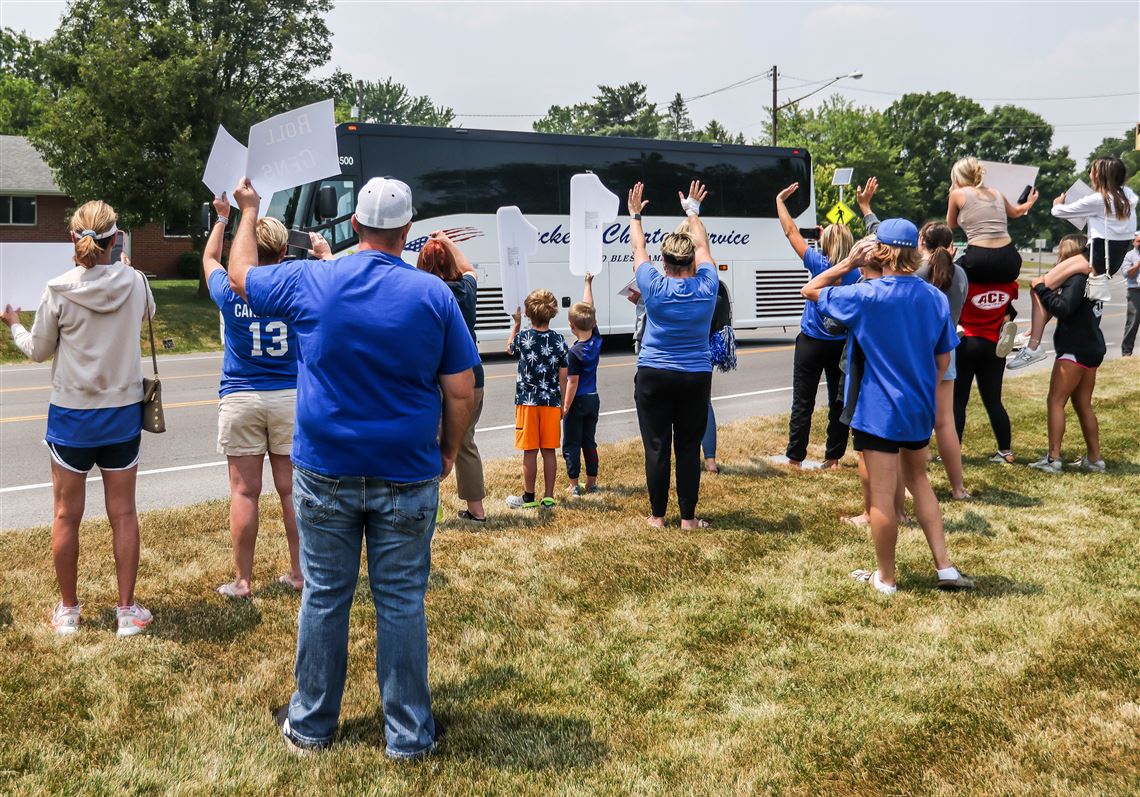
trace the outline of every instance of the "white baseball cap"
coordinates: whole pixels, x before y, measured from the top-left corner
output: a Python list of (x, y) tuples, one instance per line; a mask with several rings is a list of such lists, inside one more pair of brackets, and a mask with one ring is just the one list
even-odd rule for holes
[(371, 179), (363, 186), (358, 195), (355, 216), (358, 222), (365, 226), (378, 229), (394, 229), (406, 225), (416, 213), (412, 203), (412, 193), (410, 187), (401, 181), (390, 177), (376, 177)]

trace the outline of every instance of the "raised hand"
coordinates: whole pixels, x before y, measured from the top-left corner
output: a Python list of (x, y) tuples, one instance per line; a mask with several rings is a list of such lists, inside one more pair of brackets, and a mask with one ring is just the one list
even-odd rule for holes
[(784, 202), (789, 197), (797, 191), (799, 187), (799, 183), (795, 182), (785, 188), (778, 193), (776, 198), (778, 202)]
[(233, 197), (237, 204), (238, 208), (244, 212), (249, 211), (256, 213), (260, 206), (261, 198), (252, 184), (248, 177), (243, 177), (239, 182), (233, 193)]
[(687, 213), (691, 212), (699, 214), (700, 205), (707, 196), (707, 187), (698, 180), (691, 181), (688, 198), (682, 192), (678, 192), (682, 208)]
[(630, 216), (640, 214), (645, 207), (649, 204), (648, 200), (643, 200), (644, 187), (642, 182), (637, 182), (629, 192), (627, 202), (627, 206)]
[(1053, 204), (1055, 206), (1060, 205), (1065, 203), (1066, 193), (1063, 193), (1054, 199)]
[(19, 314), (21, 311), (20, 307), (13, 308), (10, 304), (6, 305), (2, 314), (0, 314), (0, 320), (9, 327), (20, 322)]
[(215, 196), (213, 200), (213, 206), (219, 217), (228, 219), (230, 215), (231, 205), (224, 191), (220, 197)]
[(327, 260), (332, 258), (331, 249), (327, 240), (323, 235), (315, 232), (309, 232), (310, 244), (310, 248), (314, 257), (320, 260)]
[(870, 212), (870, 203), (878, 187), (877, 177), (871, 176), (863, 186), (857, 188), (856, 195), (857, 203), (862, 210), (864, 210), (864, 215)]
[(1028, 205), (1033, 206), (1039, 198), (1039, 193), (1035, 188), (1031, 188), (1027, 198)]

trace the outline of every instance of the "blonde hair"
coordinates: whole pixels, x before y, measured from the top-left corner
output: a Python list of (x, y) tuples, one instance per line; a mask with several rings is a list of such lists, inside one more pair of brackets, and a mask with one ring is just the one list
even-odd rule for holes
[(956, 161), (951, 170), (951, 179), (953, 185), (961, 187), (982, 187), (984, 178), (985, 170), (978, 159), (972, 156), (968, 156)]
[(571, 306), (568, 313), (569, 323), (576, 329), (584, 332), (592, 330), (596, 324), (596, 312), (593, 305), (584, 302), (580, 302)]
[(849, 228), (842, 224), (832, 224), (823, 229), (819, 239), (820, 246), (830, 263), (834, 265), (843, 260), (849, 253), (853, 246), (853, 236)]
[(1067, 235), (1061, 238), (1059, 242), (1057, 258), (1058, 263), (1075, 256), (1082, 255), (1088, 243), (1088, 239), (1085, 235), (1077, 233)]
[(875, 269), (882, 271), (890, 269), (896, 272), (909, 274), (915, 272), (922, 264), (921, 254), (917, 248), (911, 247), (897, 247), (879, 242), (869, 255)]
[(283, 250), (288, 246), (288, 232), (281, 220), (271, 217), (262, 217), (257, 220), (255, 236), (259, 262), (265, 264), (274, 264), (280, 261)]
[(695, 243), (688, 229), (687, 222), (683, 222), (675, 232), (666, 235), (662, 241), (661, 250), (666, 272), (675, 272), (687, 269), (692, 263), (695, 257)]
[(545, 325), (557, 315), (558, 307), (556, 298), (551, 291), (543, 289), (536, 289), (527, 296), (524, 302), (524, 312), (533, 325)]
[(81, 205), (73, 214), (68, 225), (74, 240), (74, 262), (81, 267), (90, 268), (94, 266), (97, 260), (113, 242), (114, 238), (105, 234), (116, 226), (117, 215), (111, 206), (101, 200), (92, 200)]

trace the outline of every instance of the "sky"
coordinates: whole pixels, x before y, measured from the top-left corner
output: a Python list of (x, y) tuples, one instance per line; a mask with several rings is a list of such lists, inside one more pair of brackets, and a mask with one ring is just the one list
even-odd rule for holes
[[(676, 92), (692, 98), (779, 67), (780, 103), (799, 98), (833, 77), (861, 70), (862, 80), (844, 79), (801, 103), (810, 108), (835, 91), (861, 105), (884, 109), (900, 93), (946, 90), (978, 99), (986, 108), (1010, 102), (1039, 113), (1055, 127), (1054, 145), (1067, 145), (1079, 166), (1103, 137), (1120, 135), (1140, 119), (1140, 2), (999, 2), (717, 2), (524, 1), (386, 2), (379, 0), (338, 0), (327, 21), (333, 36), (332, 65), (368, 81), (391, 77), (459, 113), (458, 122), (467, 127), (525, 130), (553, 104), (567, 105), (591, 99), (598, 85), (640, 81), (648, 86), (650, 99), (665, 106)], [(713, 118), (751, 140), (761, 135), (771, 97), (771, 79), (759, 76), (756, 81), (689, 102), (690, 115), (700, 127)], [(0, 0), (0, 23), (41, 39), (51, 35), (66, 5), (55, 0)]]

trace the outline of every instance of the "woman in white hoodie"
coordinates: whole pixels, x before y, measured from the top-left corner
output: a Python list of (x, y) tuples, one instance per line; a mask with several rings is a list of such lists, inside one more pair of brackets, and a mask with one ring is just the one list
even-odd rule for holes
[(86, 477), (91, 468), (98, 465), (103, 479), (107, 514), (112, 527), (118, 586), (117, 633), (121, 638), (142, 632), (152, 620), (152, 614), (133, 600), (139, 557), (139, 532), (135, 498), (136, 477), (142, 426), (143, 379), (139, 327), (156, 306), (144, 275), (122, 262), (111, 263), (111, 252), (117, 231), (115, 210), (102, 201), (90, 201), (78, 208), (69, 222), (76, 267), (48, 282), (30, 332), (21, 325), (17, 309), (6, 305), (2, 320), (10, 327), (16, 346), (33, 361), (42, 362), (53, 356), (52, 387), (45, 441), (51, 454), (54, 506), (52, 552), (61, 598), (52, 615), (52, 626), (61, 635), (77, 633), (81, 611), (77, 593), (78, 531), (84, 510)]

